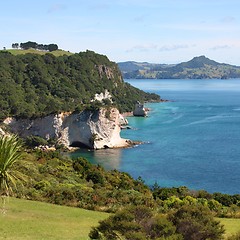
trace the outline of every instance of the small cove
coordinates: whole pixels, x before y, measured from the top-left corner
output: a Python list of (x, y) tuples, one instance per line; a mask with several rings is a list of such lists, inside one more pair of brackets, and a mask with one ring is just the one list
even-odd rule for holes
[(170, 102), (156, 103), (150, 103), (145, 105), (151, 109), (149, 117), (145, 118), (129, 117), (128, 120), (132, 129), (122, 131), (121, 136), (128, 139), (144, 141), (145, 143), (135, 147), (126, 149), (110, 149), (94, 151), (82, 150), (72, 153), (71, 157), (83, 156), (93, 163), (102, 165), (106, 169), (115, 169), (127, 172), (135, 178), (141, 176), (148, 185), (152, 185), (156, 182), (161, 186), (186, 186), (192, 189), (204, 189), (210, 192), (220, 192), (232, 194), (240, 193), (240, 150), (239, 146), (240, 140), (240, 79), (228, 80), (155, 80), (145, 79), (143, 80), (126, 80), (127, 82), (145, 91), (152, 92), (160, 94), (163, 99), (171, 100)]

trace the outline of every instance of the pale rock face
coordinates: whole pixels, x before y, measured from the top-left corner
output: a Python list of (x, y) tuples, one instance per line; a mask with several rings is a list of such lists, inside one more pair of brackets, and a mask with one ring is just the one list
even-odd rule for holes
[(130, 145), (130, 141), (120, 137), (120, 131), (119, 112), (115, 107), (108, 110), (102, 108), (99, 110), (94, 112), (86, 111), (79, 113), (69, 113), (53, 114), (45, 117), (32, 120), (28, 119), (19, 119), (21, 120), (12, 119), (5, 122), (5, 124), (8, 124), (12, 131), (23, 137), (26, 137), (32, 135), (36, 135), (46, 139), (53, 138), (57, 139), (58, 143), (62, 144), (66, 147), (73, 146), (80, 146), (84, 145), (89, 148), (99, 149), (104, 148), (109, 148), (126, 147)]
[(119, 122), (121, 126), (129, 125), (128, 124), (128, 120), (121, 114), (119, 114)]
[(0, 136), (3, 135), (5, 135), (6, 134), (2, 128), (0, 128)]
[(112, 101), (112, 97), (110, 93), (109, 93), (107, 89), (106, 89), (104, 93), (96, 94), (95, 95), (94, 101), (95, 100), (97, 100), (101, 102), (105, 99), (108, 99), (111, 103)]

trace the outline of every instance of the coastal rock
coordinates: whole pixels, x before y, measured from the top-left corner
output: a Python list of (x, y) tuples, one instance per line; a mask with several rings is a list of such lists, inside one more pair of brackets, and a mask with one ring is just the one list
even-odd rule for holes
[(3, 135), (5, 135), (6, 134), (4, 130), (1, 128), (0, 129), (0, 136)]
[(52, 138), (57, 139), (58, 143), (63, 145), (66, 147), (85, 147), (95, 149), (110, 148), (127, 147), (131, 145), (131, 141), (121, 138), (120, 135), (121, 125), (119, 121), (119, 111), (115, 108), (108, 109), (102, 108), (100, 110), (92, 111), (88, 111), (86, 110), (79, 113), (67, 113), (53, 114), (42, 118), (32, 119), (8, 119), (5, 122), (13, 132), (18, 134), (22, 137), (33, 135), (39, 136), (46, 139)]
[(106, 88), (105, 92), (99, 94), (95, 94), (95, 96), (94, 100), (91, 101), (93, 101), (96, 100), (101, 102), (105, 99), (108, 99), (112, 104), (112, 96), (108, 91)]
[(144, 107), (144, 104), (142, 104), (139, 102), (138, 101), (135, 105), (135, 107), (133, 113), (134, 116), (140, 116), (144, 117), (147, 116), (147, 111)]
[(128, 125), (128, 120), (121, 114), (119, 114), (119, 120), (120, 126), (124, 126)]

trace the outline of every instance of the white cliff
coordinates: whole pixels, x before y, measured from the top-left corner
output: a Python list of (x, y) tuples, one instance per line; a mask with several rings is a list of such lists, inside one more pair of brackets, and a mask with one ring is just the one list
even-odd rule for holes
[(66, 147), (73, 146), (84, 146), (95, 149), (125, 147), (130, 146), (131, 142), (120, 137), (121, 126), (119, 121), (120, 117), (119, 111), (115, 108), (107, 109), (102, 108), (102, 109), (92, 112), (88, 111), (84, 111), (80, 113), (66, 113), (54, 114), (41, 118), (31, 120), (29, 119), (7, 119), (4, 123), (8, 125), (13, 132), (18, 134), (23, 137), (34, 135), (47, 139), (53, 138), (57, 139), (58, 143), (62, 144)]
[(6, 134), (4, 130), (1, 128), (0, 129), (0, 136), (3, 135), (5, 135)]
[(97, 100), (101, 102), (105, 99), (108, 99), (112, 104), (112, 96), (108, 91), (106, 88), (105, 92), (98, 94), (96, 92), (94, 100), (91, 101)]

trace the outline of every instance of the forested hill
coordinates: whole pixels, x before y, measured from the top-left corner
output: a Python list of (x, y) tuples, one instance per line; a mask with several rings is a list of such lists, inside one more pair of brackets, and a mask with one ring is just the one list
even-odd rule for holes
[(131, 62), (124, 62), (118, 63), (119, 67), (122, 72), (124, 78), (128, 79), (133, 78), (172, 79), (216, 79), (214, 78), (221, 79), (236, 78), (240, 78), (240, 67), (222, 63), (219, 63), (208, 58), (204, 56), (200, 56), (194, 58), (190, 61), (172, 65), (162, 64), (158, 64)]
[[(123, 82), (122, 76), (117, 64), (112, 62), (105, 56), (97, 54), (91, 51), (82, 52), (77, 54), (59, 56), (57, 57), (49, 53), (43, 55), (37, 54), (24, 54), (14, 55), (7, 51), (0, 51), (0, 119), (10, 116), (25, 118), (38, 117), (62, 111), (79, 111), (86, 108), (94, 109), (102, 105), (98, 102), (92, 102), (96, 93), (102, 93), (108, 90), (112, 97), (113, 104), (118, 107), (120, 111), (131, 111), (136, 101), (159, 100), (159, 96), (154, 94), (148, 94)], [(111, 102), (106, 100), (101, 104), (109, 106)]]

